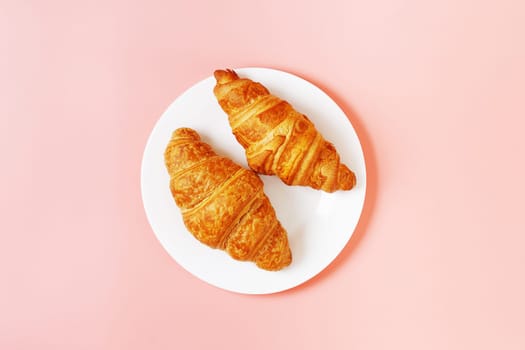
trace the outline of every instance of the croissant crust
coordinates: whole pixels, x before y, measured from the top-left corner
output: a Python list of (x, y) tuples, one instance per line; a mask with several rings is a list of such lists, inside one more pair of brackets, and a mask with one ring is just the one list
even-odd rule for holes
[(238, 165), (231, 160), (216, 154), (210, 145), (201, 141), (197, 132), (188, 128), (181, 128), (174, 131), (165, 152), (165, 162), (170, 178), (170, 189), (176, 204), (180, 208), (185, 226), (199, 241), (211, 247), (225, 250), (229, 255), (238, 260), (255, 262), (258, 267), (268, 270), (278, 270), (290, 265), (292, 258), (286, 232), (276, 217), (275, 212), (268, 198), (263, 191), (263, 183), (255, 173)]
[(214, 93), (221, 107), (227, 114), (232, 131), (237, 140), (245, 149), (246, 156), (249, 166), (258, 173), (269, 175), (276, 175), (284, 182), (289, 185), (302, 185), (329, 192), (340, 190), (349, 190), (355, 186), (356, 180), (355, 174), (346, 166), (340, 162), (340, 158), (333, 144), (325, 140), (308, 117), (298, 112), (287, 102), (273, 95), (261, 84), (245, 78), (241, 78), (232, 70), (217, 70), (214, 74), (217, 82), (214, 89)]

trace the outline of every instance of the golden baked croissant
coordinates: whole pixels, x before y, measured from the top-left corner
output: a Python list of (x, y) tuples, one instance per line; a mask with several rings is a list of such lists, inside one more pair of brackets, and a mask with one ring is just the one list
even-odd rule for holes
[(238, 142), (245, 148), (248, 164), (256, 172), (268, 175), (276, 175), (289, 185), (301, 185), (323, 190), (327, 192), (333, 192), (337, 190), (349, 190), (355, 185), (356, 179), (354, 173), (348, 169), (345, 165), (340, 163), (340, 158), (333, 144), (325, 140), (312, 123), (305, 115), (299, 113), (287, 102), (273, 95), (261, 84), (248, 79), (242, 79), (232, 70), (218, 70), (213, 73), (217, 81), (214, 93), (222, 109), (228, 114), (230, 126)]
[(286, 232), (281, 225), (269, 200), (263, 191), (263, 182), (255, 173), (238, 165), (228, 158), (217, 155), (209, 145), (201, 141), (198, 133), (191, 128), (179, 128), (173, 132), (172, 137), (165, 151), (165, 164), (171, 178), (170, 189), (176, 203), (181, 210), (185, 226), (199, 241), (211, 247), (226, 250), (233, 258), (243, 261), (254, 261), (258, 267), (268, 270), (279, 270), (289, 265), (292, 259)]

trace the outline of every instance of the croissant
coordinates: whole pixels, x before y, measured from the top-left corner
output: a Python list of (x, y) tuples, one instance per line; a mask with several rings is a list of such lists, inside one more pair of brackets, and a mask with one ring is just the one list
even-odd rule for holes
[(287, 102), (273, 95), (261, 84), (248, 79), (242, 79), (232, 70), (215, 70), (214, 75), (217, 82), (214, 88), (214, 93), (222, 109), (228, 114), (230, 126), (238, 142), (245, 148), (246, 156), (249, 166), (255, 171), (261, 174), (276, 175), (284, 182), (289, 185), (301, 185), (332, 192), (339, 190), (350, 190), (356, 184), (356, 178), (353, 172), (340, 162), (340, 158), (333, 144), (325, 140), (312, 123), (305, 115), (299, 113)]
[(255, 173), (238, 165), (231, 160), (216, 154), (209, 144), (202, 142), (198, 133), (191, 128), (180, 128), (174, 131), (165, 151), (165, 162), (170, 178), (170, 190), (177, 205), (181, 210), (184, 223), (188, 230), (201, 242), (213, 248), (224, 249), (232, 258), (243, 261), (254, 261), (258, 267), (267, 270), (279, 270), (289, 265), (292, 259), (286, 232), (276, 217), (275, 211), (263, 190), (263, 182)]

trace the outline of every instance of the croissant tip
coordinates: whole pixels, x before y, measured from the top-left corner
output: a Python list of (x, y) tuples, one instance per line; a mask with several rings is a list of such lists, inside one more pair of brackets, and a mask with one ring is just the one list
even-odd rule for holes
[(172, 135), (172, 139), (181, 138), (191, 138), (196, 140), (200, 140), (200, 135), (194, 130), (190, 128), (185, 127), (181, 127), (173, 131)]
[(356, 177), (354, 173), (349, 168), (344, 165), (341, 166), (339, 173), (340, 185), (340, 189), (343, 190), (351, 190), (356, 184)]
[(217, 83), (222, 84), (235, 80), (239, 78), (235, 71), (231, 69), (227, 69), (223, 70), (219, 69), (214, 71), (214, 76), (217, 82)]

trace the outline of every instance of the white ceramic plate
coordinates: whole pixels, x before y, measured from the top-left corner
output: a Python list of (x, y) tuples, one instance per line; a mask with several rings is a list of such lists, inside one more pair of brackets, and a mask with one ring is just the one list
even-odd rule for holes
[(289, 267), (277, 272), (269, 272), (257, 268), (254, 263), (236, 261), (223, 251), (210, 248), (200, 243), (188, 232), (183, 223), (181, 214), (172, 197), (169, 188), (169, 177), (164, 164), (163, 153), (173, 131), (179, 127), (190, 127), (198, 131), (204, 141), (209, 143), (220, 154), (228, 157), (247, 168), (244, 151), (232, 134), (227, 117), (218, 104), (213, 94), (215, 79), (211, 76), (193, 86), (175, 100), (160, 118), (151, 133), (144, 152), (141, 177), (142, 198), (147, 216), (153, 230), (161, 244), (175, 261), (192, 274), (214, 286), (236, 292), (250, 294), (266, 294), (282, 291), (296, 286), (315, 276), (332, 262), (348, 242), (359, 220), (364, 202), (366, 186), (366, 169), (360, 142), (348, 118), (332, 99), (314, 85), (294, 75), (277, 70), (262, 68), (244, 68), (235, 70), (239, 75), (262, 83), (274, 94), (288, 101), (300, 112), (308, 116), (325, 138), (333, 143), (341, 156), (341, 160), (356, 173), (357, 186), (350, 191), (341, 191), (330, 194), (305, 187), (287, 186), (276, 177), (261, 176), (265, 184), (265, 192), (270, 199), (283, 226), (287, 231), (294, 261)]

